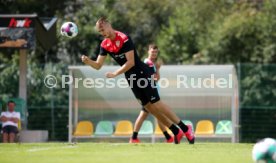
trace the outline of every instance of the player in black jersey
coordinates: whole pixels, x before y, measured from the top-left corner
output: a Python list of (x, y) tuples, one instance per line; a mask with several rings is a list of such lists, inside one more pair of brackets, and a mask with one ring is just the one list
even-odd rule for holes
[[(159, 70), (161, 66), (161, 63), (157, 61), (158, 54), (159, 50), (158, 51), (158, 46), (154, 44), (150, 44), (148, 48), (148, 56), (144, 61), (149, 67), (152, 75), (154, 76), (154, 81), (158, 82), (159, 78), (160, 80), (160, 75)], [(129, 143), (140, 143), (140, 139), (138, 138), (138, 134), (141, 127), (143, 123), (148, 116), (149, 114), (147, 110), (143, 107), (135, 122), (132, 136), (130, 139)], [(175, 141), (174, 140), (172, 136), (168, 133), (166, 127), (158, 120), (157, 119), (158, 125), (157, 127), (159, 126), (161, 132), (162, 132), (165, 137), (167, 143), (171, 143)], [(158, 90), (158, 87), (157, 88)]]
[[(175, 144), (179, 144), (183, 136), (185, 135), (190, 144), (194, 144), (194, 135), (190, 126), (186, 126), (172, 110), (166, 104), (161, 101), (156, 87), (152, 86), (151, 75), (149, 67), (139, 59), (134, 45), (130, 37), (123, 33), (119, 31), (114, 30), (111, 25), (106, 18), (100, 18), (96, 24), (96, 29), (105, 39), (101, 42), (100, 53), (96, 61), (89, 59), (86, 55), (82, 55), (81, 60), (86, 64), (90, 66), (95, 69), (100, 69), (103, 64), (108, 53), (121, 67), (113, 72), (108, 72), (105, 74), (107, 78), (113, 78), (119, 75), (124, 73), (127, 80), (135, 96), (144, 108), (156, 117), (160, 121), (171, 130), (174, 135), (174, 140)], [(176, 126), (178, 124), (179, 128)]]

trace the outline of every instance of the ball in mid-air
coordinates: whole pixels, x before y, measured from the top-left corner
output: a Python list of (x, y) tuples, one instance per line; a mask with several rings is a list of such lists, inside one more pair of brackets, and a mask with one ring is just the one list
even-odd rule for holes
[(71, 38), (75, 37), (76, 35), (77, 37), (78, 32), (78, 28), (76, 24), (72, 22), (66, 22), (62, 24), (60, 31), (61, 35), (64, 36)]
[(265, 138), (255, 144), (253, 148), (252, 154), (253, 160), (257, 163), (276, 163), (276, 140), (271, 138)]

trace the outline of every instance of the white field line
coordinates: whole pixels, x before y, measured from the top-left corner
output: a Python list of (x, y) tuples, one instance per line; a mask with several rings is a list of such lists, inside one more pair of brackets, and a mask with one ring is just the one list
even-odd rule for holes
[(35, 152), (40, 151), (49, 150), (51, 148), (33, 148), (26, 151), (31, 152)]
[(54, 147), (40, 148), (33, 148), (26, 151), (31, 152), (45, 151), (49, 150), (62, 149), (71, 148), (75, 148), (78, 146), (65, 146), (63, 147)]

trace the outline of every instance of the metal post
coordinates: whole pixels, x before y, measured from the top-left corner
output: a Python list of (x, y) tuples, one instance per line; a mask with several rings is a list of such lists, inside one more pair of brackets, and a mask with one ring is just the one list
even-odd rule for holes
[[(73, 129), (72, 122), (72, 102), (73, 96), (72, 92), (73, 86), (72, 84), (74, 83), (70, 84), (69, 85), (69, 113), (68, 118), (69, 116), (68, 120), (69, 118), (68, 123), (68, 142), (71, 143), (72, 143), (72, 127)], [(72, 76), (73, 72), (72, 74), (72, 69), (69, 69), (69, 75)]]
[(78, 122), (78, 100), (79, 102), (78, 97), (78, 91), (79, 90), (75, 89), (74, 94), (75, 98), (74, 99), (74, 114), (73, 112), (74, 116), (74, 126), (76, 126)]
[(231, 106), (232, 124), (232, 132), (233, 130), (232, 139), (232, 143), (238, 143), (239, 141), (239, 91), (237, 75), (235, 68), (234, 66), (232, 71), (233, 77), (233, 83), (232, 100)]
[(19, 97), (25, 100), (26, 102), (27, 100), (27, 50), (25, 49), (20, 49), (19, 52), (20, 56), (19, 65), (20, 74), (19, 79)]
[[(23, 99), (26, 103), (27, 106), (27, 49), (20, 49), (19, 52), (20, 57), (19, 62), (19, 72), (20, 70), (19, 77), (19, 97)], [(26, 120), (22, 125), (22, 128), (25, 129), (27, 128), (27, 117)], [(28, 110), (24, 110), (26, 116), (28, 116), (27, 111)]]
[(236, 79), (235, 77), (236, 82), (235, 80), (236, 86), (236, 104), (235, 102), (236, 106), (236, 119), (237, 117), (236, 124), (236, 141), (237, 143), (240, 142), (240, 126), (241, 128), (240, 123), (240, 86), (239, 82), (241, 78), (240, 77), (240, 72), (241, 74), (240, 70), (241, 66), (240, 68), (240, 64), (237, 65), (239, 65), (238, 68), (238, 72), (239, 70), (238, 75), (236, 71), (235, 74), (237, 74)]
[[(51, 104), (50, 102), (51, 106), (51, 130), (52, 128), (51, 137), (53, 139), (55, 139), (55, 119), (54, 108), (55, 110), (54, 105), (54, 98), (55, 100), (54, 95), (54, 91), (53, 89), (55, 88), (50, 88), (51, 96)], [(53, 67), (51, 62), (50, 61), (51, 73), (53, 73)]]
[(236, 142), (235, 137), (236, 139), (236, 116), (235, 101), (235, 92), (236, 86), (235, 88), (236, 84), (235, 81), (236, 76), (233, 75), (235, 75), (235, 71), (233, 66), (232, 70), (232, 74), (233, 76), (232, 81), (233, 79), (232, 84), (233, 84), (232, 87), (231, 103), (231, 112), (232, 128), (232, 133), (233, 131), (232, 135), (231, 142), (234, 143)]

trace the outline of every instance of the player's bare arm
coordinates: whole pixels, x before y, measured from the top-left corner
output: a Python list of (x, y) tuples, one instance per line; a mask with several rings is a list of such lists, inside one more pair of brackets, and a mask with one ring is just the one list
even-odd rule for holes
[(18, 123), (19, 119), (14, 117), (11, 117), (9, 120), (15, 123)]
[(102, 66), (106, 57), (107, 56), (102, 56), (100, 55), (98, 56), (96, 61), (91, 60), (90, 58), (84, 55), (81, 56), (82, 62), (83, 62), (88, 65), (89, 65), (93, 68), (97, 70), (99, 70)]
[(154, 80), (159, 81), (160, 77), (160, 75), (158, 71), (154, 74)]
[(162, 62), (157, 61), (155, 65), (156, 65), (156, 70), (158, 70), (158, 72), (162, 64)]
[(160, 70), (159, 72), (161, 65), (161, 63), (160, 62), (156, 62), (155, 66), (156, 64), (156, 73), (154, 73), (154, 79), (158, 80), (156, 81), (160, 80)]
[(125, 54), (127, 61), (125, 64), (115, 71), (113, 72), (108, 72), (106, 73), (106, 77), (111, 78), (113, 78), (123, 73), (124, 73), (130, 69), (135, 65), (134, 56), (134, 51), (132, 50), (125, 53)]
[(8, 117), (2, 116), (0, 117), (0, 121), (5, 122), (9, 119), (6, 118)]

